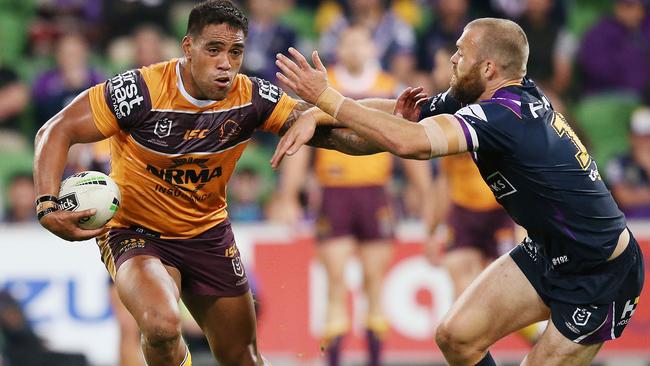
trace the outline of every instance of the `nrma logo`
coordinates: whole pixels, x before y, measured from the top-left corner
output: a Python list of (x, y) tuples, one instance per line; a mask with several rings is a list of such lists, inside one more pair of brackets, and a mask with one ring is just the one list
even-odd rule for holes
[(211, 169), (207, 168), (203, 169), (192, 169), (166, 168), (161, 168), (148, 164), (147, 167), (147, 171), (171, 184), (178, 185), (197, 184), (203, 186), (214, 178), (222, 176), (222, 168), (218, 167)]

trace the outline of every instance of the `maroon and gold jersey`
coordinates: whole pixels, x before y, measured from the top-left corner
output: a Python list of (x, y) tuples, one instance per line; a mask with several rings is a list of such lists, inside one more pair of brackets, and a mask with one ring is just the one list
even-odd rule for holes
[(121, 188), (122, 206), (108, 227), (141, 227), (158, 233), (164, 238), (187, 238), (196, 236), (226, 219), (226, 185), (242, 152), (256, 129), (277, 133), (297, 102), (282, 92), (280, 88), (264, 80), (237, 75), (226, 98), (220, 101), (196, 100), (184, 89), (180, 76), (179, 59), (169, 61), (120, 74), (90, 89), (90, 103), (95, 124), (101, 133), (110, 139), (111, 161), (111, 176)]
[(482, 178), (476, 166), (469, 153), (460, 154), (442, 157), (440, 167), (443, 172), (445, 172), (449, 183), (451, 201), (455, 204), (466, 209), (473, 211), (487, 211), (494, 210), (500, 207), (490, 189)]
[[(352, 187), (384, 185), (390, 180), (392, 168), (392, 157), (388, 152), (362, 156), (352, 156), (333, 150), (317, 149), (315, 159), (315, 171), (320, 185), (328, 187)], [(360, 78), (351, 79), (341, 70), (334, 67), (328, 73), (328, 78), (332, 86), (343, 93), (355, 99), (374, 97), (381, 98), (393, 98), (397, 89), (397, 83), (394, 79), (379, 68), (367, 72)]]

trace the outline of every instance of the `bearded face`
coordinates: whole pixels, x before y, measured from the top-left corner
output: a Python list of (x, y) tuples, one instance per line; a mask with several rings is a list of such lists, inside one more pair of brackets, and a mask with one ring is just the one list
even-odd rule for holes
[(481, 77), (480, 72), (481, 62), (475, 62), (468, 71), (463, 72), (459, 72), (457, 65), (454, 65), (453, 76), (450, 84), (451, 88), (451, 94), (455, 99), (464, 104), (469, 104), (477, 102), (478, 99), (485, 90), (486, 86)]

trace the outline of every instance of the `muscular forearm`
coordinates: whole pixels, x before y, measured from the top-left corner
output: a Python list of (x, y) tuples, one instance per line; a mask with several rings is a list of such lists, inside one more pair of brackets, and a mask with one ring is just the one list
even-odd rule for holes
[(318, 126), (313, 137), (307, 144), (311, 146), (335, 150), (351, 155), (369, 155), (385, 151), (386, 150), (370, 142), (352, 130), (347, 128), (337, 128), (330, 126)]
[(350, 128), (366, 139), (375, 142), (379, 147), (396, 155), (407, 158), (428, 159), (430, 156), (430, 146), (425, 134), (423, 127), (388, 113), (375, 109), (364, 106), (349, 99), (346, 99), (340, 109), (337, 118), (344, 126)]
[[(372, 98), (364, 99), (357, 101), (363, 106), (381, 111), (392, 114), (395, 108), (396, 101), (394, 99)], [(308, 113), (312, 113), (316, 121), (318, 126), (344, 127), (345, 125), (331, 116), (317, 108), (313, 108), (312, 110), (308, 111)]]
[(71, 144), (69, 137), (64, 133), (52, 127), (54, 120), (40, 128), (35, 140), (34, 171), (34, 176), (35, 192), (37, 197), (43, 195), (51, 195), (58, 196), (59, 188), (69, 148)]
[(87, 91), (84, 91), (65, 108), (52, 118), (38, 131), (35, 141), (34, 175), (36, 195), (58, 195), (60, 182), (67, 159), (68, 151), (71, 145), (78, 143), (87, 143), (99, 141), (105, 138), (94, 125)]

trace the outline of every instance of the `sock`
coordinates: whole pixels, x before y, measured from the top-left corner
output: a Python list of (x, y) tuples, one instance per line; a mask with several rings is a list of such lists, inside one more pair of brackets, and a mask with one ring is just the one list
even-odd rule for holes
[(340, 356), (342, 345), (343, 336), (337, 336), (332, 339), (326, 347), (325, 351), (327, 352), (328, 366), (340, 366)]
[(494, 360), (489, 352), (487, 352), (483, 359), (476, 364), (475, 366), (496, 366), (496, 364)]
[(369, 359), (368, 366), (380, 366), (380, 357), (382, 345), (382, 341), (380, 337), (372, 330), (368, 329), (366, 333), (368, 345)]
[(192, 363), (191, 354), (188, 347), (187, 349), (186, 347), (186, 353), (185, 358), (181, 364), (180, 366), (192, 366)]

